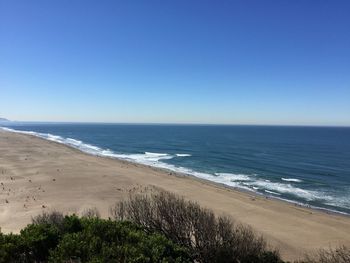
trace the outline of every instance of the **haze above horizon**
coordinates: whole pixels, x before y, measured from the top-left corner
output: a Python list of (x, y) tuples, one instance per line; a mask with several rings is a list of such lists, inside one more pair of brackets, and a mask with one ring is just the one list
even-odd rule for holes
[(350, 126), (350, 1), (224, 1), (220, 2), (214, 1), (105, 1), (101, 2), (89, 1), (0, 1), (0, 117), (23, 121), (146, 123), (212, 124), (320, 125), (325, 126)]

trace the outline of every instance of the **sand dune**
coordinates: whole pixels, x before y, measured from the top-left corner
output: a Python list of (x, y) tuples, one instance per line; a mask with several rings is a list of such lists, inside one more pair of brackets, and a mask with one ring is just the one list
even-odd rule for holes
[(44, 211), (57, 210), (69, 213), (80, 213), (88, 208), (97, 207), (103, 217), (109, 217), (109, 207), (117, 201), (128, 196), (132, 192), (144, 191), (145, 188), (158, 187), (174, 192), (192, 200), (198, 201), (201, 205), (213, 209), (216, 213), (229, 215), (238, 220), (251, 226), (258, 232), (264, 235), (270, 244), (279, 248), (282, 255), (285, 259), (297, 259), (305, 253), (321, 247), (337, 246), (341, 244), (350, 245), (350, 217), (332, 214), (304, 208), (280, 201), (266, 198), (234, 190), (202, 180), (136, 164), (88, 155), (63, 145), (31, 136), (0, 131), (0, 227), (3, 232), (17, 232), (31, 221), (31, 217)]

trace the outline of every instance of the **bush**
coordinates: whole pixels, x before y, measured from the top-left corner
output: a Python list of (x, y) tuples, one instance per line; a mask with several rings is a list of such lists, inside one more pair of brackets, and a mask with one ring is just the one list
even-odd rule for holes
[(62, 213), (55, 211), (49, 213), (48, 212), (44, 212), (40, 215), (36, 216), (37, 217), (32, 218), (32, 223), (35, 224), (48, 224), (58, 226), (58, 227), (62, 225), (64, 219), (64, 215)]
[(111, 210), (113, 217), (118, 220), (129, 220), (144, 227), (151, 233), (157, 232), (161, 233), (178, 244), (189, 249), (192, 258), (200, 262), (218, 262), (222, 263), (237, 262), (246, 263), (263, 262), (281, 262), (279, 255), (276, 251), (269, 251), (265, 241), (261, 236), (257, 236), (249, 227), (237, 224), (225, 217), (216, 217), (212, 211), (207, 209), (202, 208), (196, 203), (190, 201), (186, 201), (182, 198), (168, 192), (161, 191), (154, 194), (148, 195), (137, 195), (131, 196), (128, 200), (117, 203)]
[[(87, 217), (79, 218), (75, 215), (62, 217), (55, 215), (46, 214), (33, 219), (33, 224), (29, 225), (17, 235), (10, 234), (6, 235), (0, 233), (0, 262), (192, 262), (186, 249), (174, 243), (162, 235), (155, 233), (150, 234), (144, 231), (142, 227), (136, 225), (130, 222), (119, 222)], [(57, 221), (51, 218), (61, 218)]]
[(343, 246), (340, 247), (335, 249), (324, 250), (326, 249), (319, 250), (317, 254), (312, 256), (307, 256), (304, 262), (311, 263), (349, 263), (350, 261), (350, 248)]
[(140, 227), (128, 222), (119, 222), (97, 219), (88, 219), (81, 219), (83, 227), (82, 231), (66, 234), (55, 249), (51, 253), (50, 262), (64, 262), (73, 259), (78, 259), (82, 262), (174, 262), (190, 262), (190, 259), (185, 250), (159, 234), (147, 234)]
[(46, 224), (33, 224), (28, 226), (20, 232), (20, 236), (22, 244), (23, 253), (22, 253), (29, 262), (42, 261), (47, 260), (50, 250), (56, 247), (59, 241), (59, 230), (54, 225)]
[(11, 234), (5, 235), (0, 232), (0, 262), (25, 262), (25, 255), (23, 254), (24, 248), (24, 246), (21, 239), (19, 235)]

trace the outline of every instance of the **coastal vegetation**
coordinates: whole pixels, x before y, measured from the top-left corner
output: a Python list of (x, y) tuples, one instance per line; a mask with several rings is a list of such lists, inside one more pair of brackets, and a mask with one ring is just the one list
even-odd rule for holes
[(45, 214), (22, 230), (19, 235), (11, 234), (6, 235), (0, 234), (0, 262), (102, 262), (192, 262), (187, 249), (176, 244), (159, 233), (146, 233), (142, 227), (130, 222), (106, 220), (98, 218), (78, 217), (76, 215), (64, 216), (58, 213), (52, 214)]
[(349, 263), (350, 261), (350, 248), (349, 248), (345, 246), (341, 246), (335, 249), (327, 249), (329, 250), (322, 249), (313, 255), (307, 255), (305, 260), (302, 262), (307, 263)]
[(268, 250), (266, 242), (262, 237), (255, 234), (250, 227), (232, 221), (230, 218), (223, 216), (216, 217), (211, 210), (200, 207), (200, 205), (191, 201), (187, 201), (183, 198), (171, 193), (164, 191), (158, 191), (149, 195), (132, 195), (128, 200), (119, 202), (111, 209), (112, 216), (117, 220), (127, 220), (142, 226), (148, 233), (159, 232), (176, 243), (188, 249), (192, 259), (202, 263), (219, 262), (281, 262), (277, 251)]
[[(44, 213), (34, 218), (31, 223), (18, 234), (0, 234), (0, 262), (163, 262), (167, 262), (238, 263), (284, 263), (277, 251), (269, 247), (263, 237), (258, 235), (249, 227), (236, 222), (226, 216), (217, 216), (210, 210), (202, 207), (198, 204), (168, 192), (162, 191), (157, 191), (150, 194), (140, 194), (132, 195), (126, 200), (116, 203), (111, 209), (111, 219), (100, 219), (98, 209), (88, 209), (79, 217), (75, 215), (64, 215), (59, 212)], [(297, 263), (341, 263), (350, 262), (350, 250), (344, 246), (334, 250), (321, 250), (316, 255), (306, 256), (304, 260)]]

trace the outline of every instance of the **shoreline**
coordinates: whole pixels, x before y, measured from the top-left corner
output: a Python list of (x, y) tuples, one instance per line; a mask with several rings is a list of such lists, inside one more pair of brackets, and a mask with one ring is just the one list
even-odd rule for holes
[[(91, 155), (80, 150), (61, 143), (47, 140), (36, 136), (5, 131), (0, 129), (0, 158), (1, 180), (4, 184), (6, 191), (0, 191), (1, 200), (0, 207), (0, 226), (3, 232), (16, 232), (30, 222), (30, 218), (44, 211), (50, 211), (54, 209), (67, 213), (81, 213), (85, 208), (98, 207), (102, 217), (107, 218), (109, 207), (119, 200), (126, 198), (132, 192), (144, 191), (144, 187), (156, 187), (173, 192), (213, 210), (217, 214), (225, 214), (241, 222), (249, 225), (258, 233), (264, 235), (270, 245), (279, 248), (284, 259), (291, 260), (297, 259), (307, 252), (311, 252), (315, 249), (332, 247), (340, 245), (350, 245), (350, 216), (296, 205), (284, 200), (265, 196), (252, 192), (239, 189), (193, 176), (125, 160)], [(8, 199), (9, 203), (5, 203), (4, 199)]]
[[(274, 195), (270, 195), (258, 192), (240, 187), (231, 186), (220, 182), (216, 182), (212, 180), (199, 177), (194, 175), (190, 173), (175, 171), (170, 168), (153, 166), (135, 161), (131, 159), (129, 160), (124, 158), (112, 156), (104, 155), (96, 153), (85, 151), (77, 146), (73, 145), (63, 142), (51, 139), (50, 140), (50, 135), (55, 137), (58, 135), (51, 134), (46, 138), (41, 134), (37, 132), (17, 130), (12, 128), (4, 127), (0, 126), (0, 130), (7, 132), (22, 134), (45, 140), (46, 141), (66, 146), (77, 151), (88, 155), (120, 161), (132, 164), (136, 164), (163, 172), (170, 173), (175, 176), (185, 176), (190, 177), (195, 180), (200, 180), (201, 182), (205, 182), (236, 191), (252, 195), (256, 197), (262, 197), (275, 200), (286, 203), (295, 205), (303, 208), (323, 212), (329, 214), (341, 215), (350, 217), (350, 213), (322, 207), (318, 206), (311, 205), (293, 200), (280, 197)], [(88, 144), (82, 142), (83, 144), (91, 146), (96, 147), (96, 146)], [(98, 147), (101, 151), (102, 149)]]

